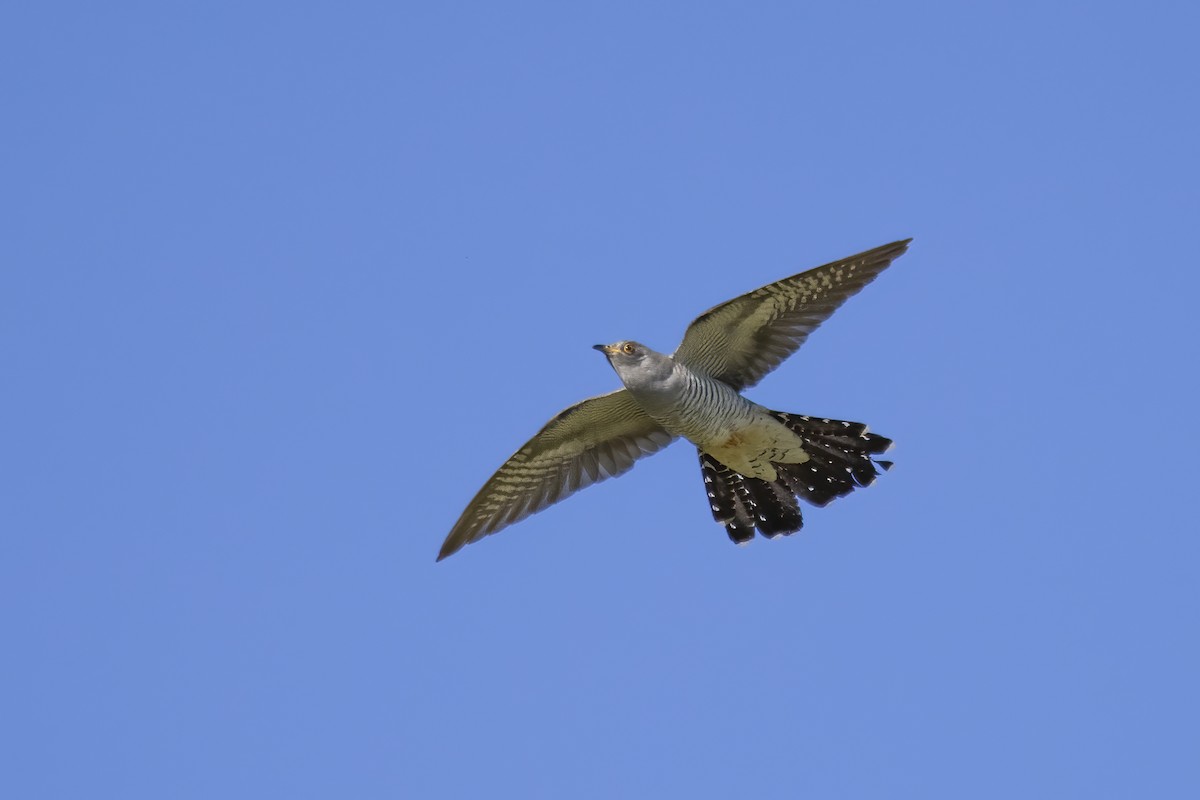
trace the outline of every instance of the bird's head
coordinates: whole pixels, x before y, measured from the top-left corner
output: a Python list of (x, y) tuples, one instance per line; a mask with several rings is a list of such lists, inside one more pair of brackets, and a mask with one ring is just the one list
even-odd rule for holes
[(627, 386), (639, 386), (664, 379), (670, 374), (673, 364), (671, 357), (657, 352), (635, 341), (625, 340), (605, 345), (595, 345), (594, 349), (604, 353), (611, 365)]
[(618, 364), (633, 365), (642, 362), (649, 352), (649, 348), (634, 341), (621, 341), (611, 344), (596, 344), (593, 348), (605, 354), (608, 359), (614, 366)]

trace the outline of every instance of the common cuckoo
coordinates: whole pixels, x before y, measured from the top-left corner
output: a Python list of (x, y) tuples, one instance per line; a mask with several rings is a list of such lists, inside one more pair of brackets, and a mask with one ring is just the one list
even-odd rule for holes
[(704, 486), (713, 516), (736, 544), (750, 541), (757, 531), (770, 538), (799, 531), (803, 523), (797, 497), (819, 507), (870, 483), (892, 462), (872, 459), (892, 446), (890, 439), (868, 432), (865, 424), (772, 411), (741, 395), (799, 348), (822, 322), (907, 250), (910, 239), (882, 246), (772, 283), (714, 307), (693, 320), (673, 355), (661, 354), (633, 340), (599, 346), (625, 388), (585, 400), (562, 411), (501, 466), (470, 502), (439, 550), (439, 562), (465, 546), (541, 510), (587, 486), (628, 471), (636, 461), (682, 437), (697, 447)]

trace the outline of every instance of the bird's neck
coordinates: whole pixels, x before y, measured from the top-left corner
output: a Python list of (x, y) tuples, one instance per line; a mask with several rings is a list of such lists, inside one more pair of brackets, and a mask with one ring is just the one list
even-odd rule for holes
[(659, 409), (665, 410), (672, 407), (686, 389), (692, 377), (686, 367), (678, 363), (670, 356), (659, 355), (639, 366), (639, 368), (620, 375), (625, 386), (644, 409), (653, 415)]

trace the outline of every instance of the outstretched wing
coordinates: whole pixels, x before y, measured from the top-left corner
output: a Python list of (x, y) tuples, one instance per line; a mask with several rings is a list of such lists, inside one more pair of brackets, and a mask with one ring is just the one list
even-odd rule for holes
[(447, 537), (438, 556), (439, 562), (463, 547), (543, 509), (585, 487), (628, 471), (638, 459), (657, 451), (673, 441), (673, 437), (642, 411), (626, 389), (585, 400), (561, 412), (501, 466), (471, 501)]
[(906, 250), (911, 238), (867, 251), (775, 282), (716, 306), (694, 319), (673, 357), (685, 366), (725, 382), (739, 391), (755, 384), (801, 346), (811, 332), (832, 315), (840, 305), (870, 282)]

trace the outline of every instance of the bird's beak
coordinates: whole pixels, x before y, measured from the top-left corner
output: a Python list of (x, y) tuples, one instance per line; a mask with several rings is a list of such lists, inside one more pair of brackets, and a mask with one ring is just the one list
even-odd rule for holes
[(607, 356), (613, 355), (616, 351), (615, 345), (598, 344), (593, 346), (594, 349), (603, 353)]

